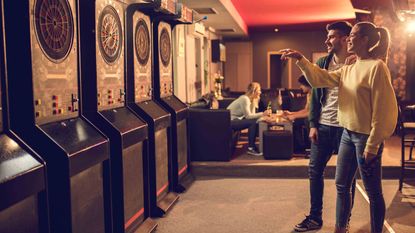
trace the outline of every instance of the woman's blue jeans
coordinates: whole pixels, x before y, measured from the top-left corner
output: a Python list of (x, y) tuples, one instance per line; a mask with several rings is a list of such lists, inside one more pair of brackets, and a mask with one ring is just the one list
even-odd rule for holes
[(337, 191), (336, 214), (336, 227), (345, 228), (351, 211), (351, 193), (350, 191), (353, 179), (358, 168), (370, 202), (370, 211), (371, 233), (378, 233), (382, 232), (385, 214), (385, 204), (382, 191), (382, 186), (381, 182), (382, 178), (381, 165), (381, 157), (383, 149), (383, 143), (379, 149), (376, 158), (367, 164), (364, 160), (363, 154), (368, 137), (368, 135), (354, 132), (344, 129), (342, 136), (339, 151), (335, 178)]
[(240, 119), (235, 119), (231, 121), (231, 127), (233, 130), (237, 130), (239, 131), (248, 128), (248, 146), (251, 147), (255, 147), (255, 142), (258, 129), (257, 123), (257, 119), (244, 119), (238, 120)]

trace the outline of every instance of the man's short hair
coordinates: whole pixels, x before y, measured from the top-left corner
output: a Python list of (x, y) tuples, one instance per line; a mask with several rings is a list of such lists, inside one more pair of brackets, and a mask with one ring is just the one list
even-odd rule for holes
[(339, 31), (342, 35), (343, 36), (347, 36), (349, 35), (352, 28), (352, 26), (349, 22), (345, 21), (338, 21), (333, 23), (327, 24), (326, 29), (327, 31), (331, 30), (335, 30)]

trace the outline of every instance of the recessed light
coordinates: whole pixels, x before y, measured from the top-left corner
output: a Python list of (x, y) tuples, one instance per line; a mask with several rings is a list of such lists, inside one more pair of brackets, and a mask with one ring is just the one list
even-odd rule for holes
[(275, 28), (274, 31), (277, 32), (280, 30), (277, 28)]

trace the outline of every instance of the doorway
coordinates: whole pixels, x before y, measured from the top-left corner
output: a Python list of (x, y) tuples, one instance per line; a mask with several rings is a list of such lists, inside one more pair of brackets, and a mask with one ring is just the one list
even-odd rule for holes
[(290, 60), (282, 61), (281, 59), (281, 55), (283, 55), (279, 52), (268, 52), (267, 61), (268, 73), (267, 82), (267, 86), (272, 89), (285, 88), (292, 88), (292, 76), (291, 72), (292, 68), (291, 59)]

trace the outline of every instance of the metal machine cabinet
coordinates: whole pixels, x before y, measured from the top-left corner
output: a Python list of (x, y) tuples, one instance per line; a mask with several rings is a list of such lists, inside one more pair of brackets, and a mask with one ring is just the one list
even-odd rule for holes
[(191, 178), (189, 171), (189, 165), (190, 161), (188, 153), (189, 149), (188, 145), (187, 124), (189, 112), (187, 105), (174, 95), (173, 64), (175, 60), (173, 56), (173, 46), (172, 33), (175, 26), (179, 24), (193, 24), (193, 11), (180, 2), (175, 5), (175, 13), (155, 16), (153, 22), (153, 32), (154, 40), (153, 53), (158, 56), (154, 56), (154, 72), (155, 96), (162, 106), (168, 110), (171, 115), (172, 121), (171, 129), (172, 135), (172, 149), (171, 174), (174, 186), (179, 191), (184, 191), (183, 183), (186, 183), (186, 178)]
[(157, 225), (149, 216), (148, 188), (145, 181), (148, 171), (147, 167), (148, 145), (148, 126), (140, 117), (126, 106), (125, 95), (126, 91), (125, 80), (125, 56), (124, 52), (125, 36), (125, 10), (127, 6), (126, 1), (108, 0), (97, 0), (95, 1), (79, 1), (80, 12), (81, 50), (81, 91), (83, 98), (81, 110), (83, 115), (109, 138), (110, 144), (110, 154), (109, 165), (106, 169), (110, 175), (111, 184), (107, 194), (111, 197), (111, 219), (113, 232), (136, 232), (138, 228), (140, 232), (152, 232)]
[(108, 219), (110, 200), (105, 192), (109, 184), (109, 178), (104, 169), (108, 161), (109, 153), (109, 142), (98, 130), (79, 114), (79, 102), (80, 98), (78, 78), (78, 12), (78, 0), (30, 0), (25, 2), (17, 1), (3, 1), (7, 65), (8, 85), (10, 105), (10, 129), (41, 157), (46, 162), (47, 186), (51, 232), (74, 233), (94, 233), (111, 232), (109, 227), (111, 223)]
[(2, 197), (0, 203), (0, 232), (11, 232), (38, 233), (49, 232), (47, 204), (46, 197), (46, 173), (44, 164), (37, 158), (27, 152), (28, 150), (23, 149), (16, 140), (14, 140), (5, 133), (0, 134), (0, 196)]
[[(7, 94), (5, 62), (3, 37), (3, 26), (0, 31), (0, 39), (1, 37), (0, 49), (0, 140), (0, 232), (10, 232), (33, 233), (49, 232), (49, 220), (47, 206), (46, 177), (46, 171), (44, 162), (9, 129), (8, 99)], [(3, 25), (3, 9), (1, 5), (0, 25)]]
[(177, 200), (179, 195), (175, 194), (177, 185), (174, 181), (173, 171), (171, 166), (173, 159), (172, 147), (173, 138), (172, 133), (171, 114), (156, 100), (155, 93), (154, 67), (153, 40), (152, 21), (155, 16), (161, 14), (170, 14), (171, 9), (175, 10), (175, 4), (168, 4), (172, 1), (161, 1), (146, 1), (146, 3), (138, 1), (129, 5), (127, 9), (126, 30), (126, 60), (127, 74), (126, 78), (127, 82), (127, 103), (130, 109), (142, 116), (149, 126), (149, 154), (148, 158), (149, 172), (147, 179), (149, 188), (150, 212), (152, 216), (163, 216)]

